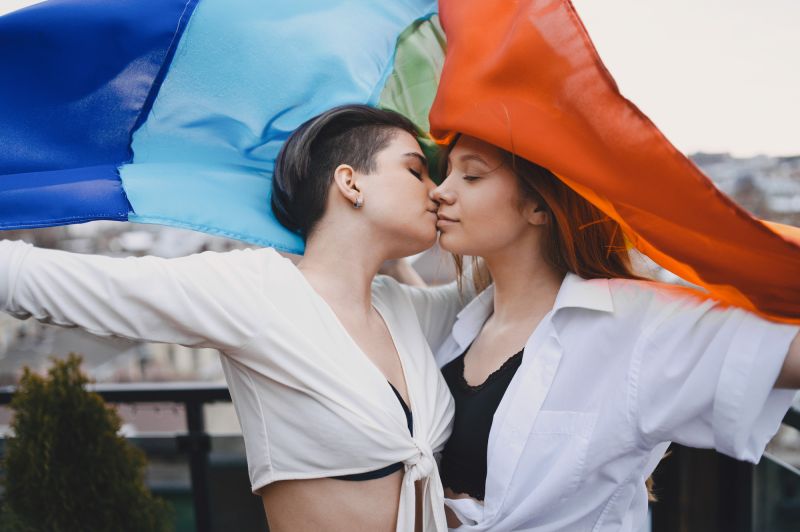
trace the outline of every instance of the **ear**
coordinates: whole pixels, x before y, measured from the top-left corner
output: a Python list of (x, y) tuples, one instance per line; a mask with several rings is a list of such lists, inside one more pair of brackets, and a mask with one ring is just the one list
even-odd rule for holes
[(356, 203), (361, 195), (361, 192), (356, 181), (356, 174), (354, 168), (346, 164), (340, 164), (334, 171), (334, 182), (336, 188), (349, 203), (354, 204)]
[(530, 201), (524, 210), (523, 213), (527, 221), (532, 225), (544, 225), (548, 223), (549, 218), (547, 210), (542, 203)]

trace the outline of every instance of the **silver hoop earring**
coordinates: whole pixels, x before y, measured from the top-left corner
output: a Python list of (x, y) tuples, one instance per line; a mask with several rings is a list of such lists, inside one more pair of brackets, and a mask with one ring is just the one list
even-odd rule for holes
[(360, 195), (359, 195), (356, 200), (356, 201), (353, 205), (355, 209), (360, 209), (363, 205), (363, 197)]

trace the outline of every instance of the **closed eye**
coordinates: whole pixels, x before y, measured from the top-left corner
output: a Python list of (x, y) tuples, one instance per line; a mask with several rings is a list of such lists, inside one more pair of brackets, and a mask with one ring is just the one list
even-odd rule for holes
[(480, 176), (468, 175), (464, 175), (463, 178), (464, 180), (469, 181), (474, 181), (480, 178)]
[(409, 169), (409, 172), (413, 175), (419, 180), (421, 181), (422, 179), (422, 174), (412, 169)]

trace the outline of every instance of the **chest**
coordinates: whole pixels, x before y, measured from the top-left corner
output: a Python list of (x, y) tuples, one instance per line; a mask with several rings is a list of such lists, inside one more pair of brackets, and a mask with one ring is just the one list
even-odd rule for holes
[(546, 313), (537, 313), (527, 319), (512, 323), (502, 323), (490, 317), (481, 329), (465, 354), (463, 364), (463, 375), (465, 382), (474, 387), (483, 383), (500, 369), (510, 358), (523, 349)]
[[(518, 369), (505, 392), (493, 417), (487, 438), (485, 494), (484, 507), (474, 509), (484, 518), (508, 508), (525, 508), (525, 514), (555, 520), (576, 518), (575, 508), (587, 505), (601, 509), (620, 485), (609, 481), (612, 477), (621, 481), (643, 466), (647, 453), (635, 445), (636, 433), (626, 414), (627, 407), (625, 381), (607, 367), (605, 372), (594, 369), (594, 380), (587, 378), (592, 372), (583, 370), (587, 364), (572, 364), (569, 352), (556, 353), (554, 346), (542, 345), (538, 351), (526, 351), (523, 366)], [(460, 434), (475, 434), (475, 427)], [(637, 494), (643, 486), (632, 487)], [(456, 421), (460, 417), (457, 406)]]
[(315, 381), (324, 381), (383, 400), (399, 411), (395, 394), (387, 384), (387, 379), (409, 405), (415, 402), (412, 396), (426, 393), (420, 381), (428, 373), (437, 375), (430, 355), (425, 356), (425, 350), (429, 351), (412, 306), (397, 304), (391, 293), (373, 292), (371, 313), (358, 315), (321, 297), (295, 268), (287, 266), (286, 270), (265, 280), (271, 298), (264, 302), (265, 324), (260, 347), (268, 358), (276, 357), (280, 359), (280, 367), (261, 356), (257, 362), (260, 368), (279, 374), (290, 369), (297, 375)]
[(404, 369), (401, 357), (388, 325), (377, 311), (373, 311), (373, 315), (366, 319), (356, 319), (345, 312), (339, 311), (336, 313), (344, 330), (358, 348), (364, 355), (386, 378), (399, 392), (405, 401), (408, 401), (408, 394), (406, 388)]

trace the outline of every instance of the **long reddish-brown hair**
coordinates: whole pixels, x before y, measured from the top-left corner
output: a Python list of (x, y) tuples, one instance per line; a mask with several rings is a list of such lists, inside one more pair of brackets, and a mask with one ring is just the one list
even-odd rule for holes
[[(528, 202), (532, 201), (548, 214), (549, 222), (546, 227), (541, 249), (544, 259), (553, 267), (564, 275), (569, 272), (586, 279), (605, 278), (646, 279), (634, 271), (623, 231), (620, 225), (566, 185), (546, 168), (499, 148), (505, 163), (513, 170), (517, 178), (521, 201), (520, 208)], [(473, 269), (473, 280), (478, 290), (486, 287), (491, 281), (487, 269), (475, 258)], [(460, 135), (456, 135), (447, 147), (441, 161), (446, 164), (448, 154), (458, 141)], [(459, 274), (463, 271), (463, 257), (454, 256)]]
[[(586, 279), (607, 278), (618, 278), (642, 280), (647, 279), (634, 271), (623, 232), (619, 224), (570, 188), (544, 167), (499, 148), (505, 162), (515, 172), (520, 192), (520, 209), (531, 200), (548, 214), (549, 219), (541, 246), (543, 256), (549, 264), (564, 275), (569, 272)], [(473, 282), (478, 293), (491, 283), (491, 278), (484, 264), (478, 258), (473, 257)], [(461, 135), (456, 135), (446, 148), (441, 160), (443, 165)], [(453, 254), (460, 284), (463, 270), (463, 257)], [(651, 477), (646, 480), (649, 501), (656, 501)]]

